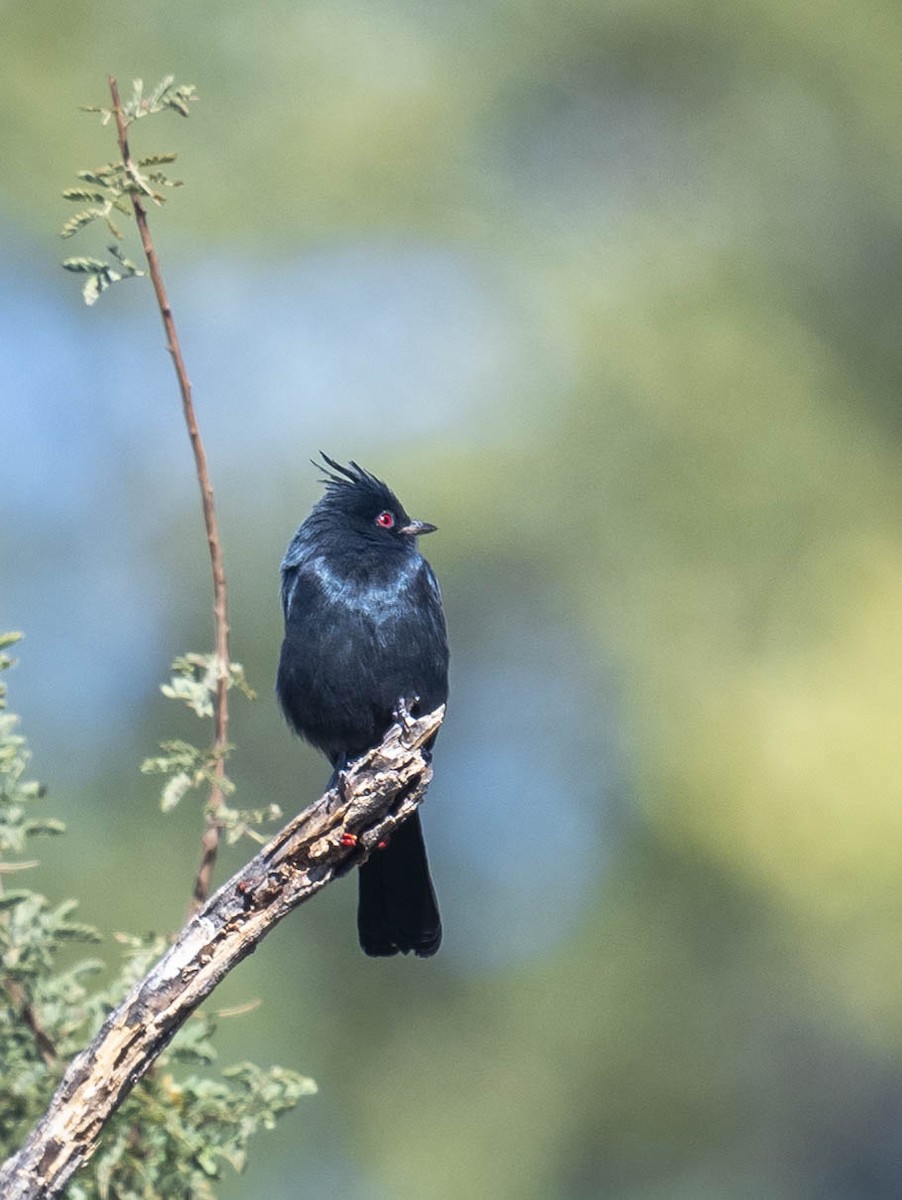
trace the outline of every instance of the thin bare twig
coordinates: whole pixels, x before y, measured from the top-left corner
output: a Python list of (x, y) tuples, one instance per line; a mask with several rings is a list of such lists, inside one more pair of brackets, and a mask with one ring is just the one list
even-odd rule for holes
[(190, 920), (168, 951), (107, 1019), (98, 1035), (70, 1064), (49, 1107), (19, 1152), (0, 1167), (0, 1195), (5, 1200), (49, 1200), (60, 1193), (77, 1168), (92, 1155), (104, 1124), (185, 1021), (231, 969), (247, 956), (284, 916), (331, 881), (359, 864), (421, 803), (433, 772), (421, 748), (434, 737), (444, 716), (443, 707), (423, 717), (400, 720), (387, 733), (382, 743), (352, 764), (342, 781), (341, 794), (333, 788), (287, 825), (264, 849), (230, 880)]
[[(130, 192), (135, 217), (179, 386), (186, 425), (191, 443), (202, 497), (203, 513), (212, 570), (215, 635), (215, 652), (219, 666), (214, 715), (214, 778), (209, 795), (206, 826), (201, 840), (202, 854), (194, 884), (189, 914), (197, 911), (208, 897), (219, 843), (219, 828), (217, 814), (223, 803), (222, 781), (225, 773), (225, 754), (228, 738), (228, 670), (230, 661), (227, 583), (212, 486), (206, 456), (193, 405), (192, 392), (171, 307), (165, 287), (159, 260), (150, 232), (145, 205), (138, 190)], [(135, 184), (139, 185), (139, 174), (129, 151), (127, 124), (116, 79), (108, 76), (120, 152), (127, 173)]]

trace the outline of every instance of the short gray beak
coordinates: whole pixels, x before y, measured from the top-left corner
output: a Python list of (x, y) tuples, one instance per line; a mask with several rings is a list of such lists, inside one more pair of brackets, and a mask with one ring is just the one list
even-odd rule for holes
[(436, 531), (437, 527), (433, 524), (413, 519), (410, 519), (408, 524), (399, 528), (399, 533), (414, 537)]

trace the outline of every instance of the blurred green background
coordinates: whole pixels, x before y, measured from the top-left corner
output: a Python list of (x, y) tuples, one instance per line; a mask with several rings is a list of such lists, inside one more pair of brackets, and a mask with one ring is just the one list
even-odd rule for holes
[[(82, 897), (82, 915), (109, 931), (180, 924), (198, 851), (197, 809), (159, 815), (156, 783), (136, 771), (160, 738), (193, 730), (156, 689), (175, 653), (211, 646), (208, 574), (195, 478), (148, 284), (125, 283), (88, 312), (58, 259), (102, 246), (57, 242), (75, 170), (113, 157), (111, 135), (76, 105), (105, 102), (105, 74), (196, 83), (201, 99), (187, 122), (166, 114), (135, 129), (140, 152), (177, 149), (184, 188), (153, 219), (212, 463), (231, 582), (234, 650), (261, 694), (252, 707), (236, 701), (234, 773), (245, 802), (297, 810), (328, 777), (325, 764), (287, 734), (271, 693), (280, 636), (277, 569), (283, 548), (320, 488), (307, 459), (321, 448), (386, 477), (412, 513), (441, 527), (425, 548), (443, 583), (453, 646), (453, 694), (425, 819), (447, 935), (435, 961), (367, 961), (356, 948), (353, 885), (337, 885), (284, 924), (214, 997), (217, 1008), (260, 998), (259, 1010), (221, 1023), (222, 1061), (280, 1062), (315, 1076), (321, 1092), (256, 1142), (246, 1176), (225, 1181), (221, 1197), (331, 1195), (358, 1200), (639, 1200), (896, 1198), (902, 1191), (902, 553), (899, 437), (902, 432), (902, 9), (895, 3), (530, 0), (348, 0), (199, 4), (34, 0), (3, 5), (0, 147), (1, 320), (5, 435), (0, 624), (27, 630), (11, 693), (68, 836), (45, 849), (39, 888)], [(242, 846), (223, 856), (220, 880), (250, 852)]]

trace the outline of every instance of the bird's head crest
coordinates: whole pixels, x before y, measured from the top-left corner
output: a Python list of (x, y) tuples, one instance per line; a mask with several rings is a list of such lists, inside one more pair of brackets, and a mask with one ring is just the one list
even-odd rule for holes
[(324, 451), (319, 452), (325, 466), (313, 459), (309, 460), (313, 466), (323, 474), (325, 486), (330, 487), (361, 486), (376, 487), (385, 489), (387, 485), (352, 460), (346, 467), (330, 457)]

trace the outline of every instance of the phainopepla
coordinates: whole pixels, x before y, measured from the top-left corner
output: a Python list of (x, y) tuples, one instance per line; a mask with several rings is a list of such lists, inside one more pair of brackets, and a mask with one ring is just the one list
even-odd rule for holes
[[(433, 571), (418, 549), (417, 536), (435, 530), (434, 525), (411, 519), (389, 487), (354, 462), (344, 467), (323, 453), (326, 491), (300, 526), (283, 558), (281, 594), (285, 626), (276, 686), (280, 706), (293, 729), (327, 756), (336, 772), (381, 740), (402, 700), (410, 703), (413, 714), (430, 712), (447, 700), (448, 643), (439, 587)], [(384, 849), (376, 852), (359, 869), (358, 932), (362, 948), (368, 955), (387, 956), (400, 952), (428, 956), (439, 949), (442, 931), (417, 811), (397, 829)]]

